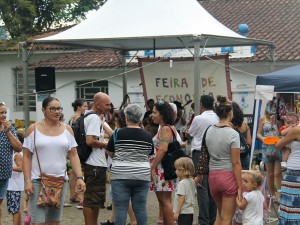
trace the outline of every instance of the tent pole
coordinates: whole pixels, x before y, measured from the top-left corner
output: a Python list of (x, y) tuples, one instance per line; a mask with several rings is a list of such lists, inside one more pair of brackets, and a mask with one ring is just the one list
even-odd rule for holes
[(252, 124), (253, 124), (252, 137), (252, 141), (250, 157), (249, 170), (251, 170), (252, 164), (255, 145), (256, 139), (257, 139), (256, 137), (258, 126), (259, 119), (260, 117), (261, 103), (262, 101), (258, 99), (256, 99), (255, 102), (254, 116)]
[(23, 88), (24, 106), (23, 104), (24, 110), (24, 114), (25, 128), (26, 130), (29, 126), (30, 117), (29, 110), (29, 104), (28, 85), (28, 55), (27, 46), (27, 42), (21, 42), (20, 44), (22, 47), (22, 54), (23, 72)]
[(199, 94), (201, 90), (200, 85), (200, 48), (200, 44), (201, 38), (199, 37), (195, 37), (194, 44), (194, 97), (194, 108), (195, 116), (200, 114), (199, 109), (200, 111), (200, 98)]
[(126, 70), (127, 72), (126, 57), (126, 51), (122, 51), (124, 52), (121, 52), (122, 58), (122, 62), (123, 74), (122, 78), (123, 86), (123, 97), (124, 99), (125, 95), (127, 95), (127, 77)]
[(275, 58), (275, 47), (270, 46), (270, 50), (271, 62), (271, 72), (275, 71), (274, 70)]

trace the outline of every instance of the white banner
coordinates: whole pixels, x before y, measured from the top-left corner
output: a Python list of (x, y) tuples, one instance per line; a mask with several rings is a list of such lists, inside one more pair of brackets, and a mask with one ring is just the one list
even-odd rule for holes
[(256, 88), (255, 99), (267, 100), (265, 101), (271, 100), (273, 99), (274, 91), (274, 86), (270, 85), (256, 85)]
[[(160, 61), (158, 58), (146, 59), (139, 58), (140, 72), (143, 85), (144, 95), (145, 101), (152, 98), (156, 102), (162, 99), (169, 102), (178, 101), (185, 105), (190, 100), (194, 100), (194, 62), (192, 58), (174, 59), (167, 59)], [(228, 64), (228, 55), (212, 57), (215, 60), (200, 59), (200, 91), (199, 95), (207, 94), (212, 95), (215, 99), (217, 95), (228, 96), (231, 100), (231, 93), (229, 73), (229, 69), (226, 69), (225, 65)], [(186, 113), (189, 114), (190, 110), (190, 104)]]

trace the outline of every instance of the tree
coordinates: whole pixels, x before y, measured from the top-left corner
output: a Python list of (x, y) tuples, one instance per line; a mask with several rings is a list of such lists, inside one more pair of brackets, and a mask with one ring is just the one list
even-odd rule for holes
[(11, 37), (14, 38), (25, 37), (49, 30), (55, 28), (63, 27), (67, 24), (78, 22), (80, 19), (84, 19), (87, 12), (94, 9), (98, 9), (107, 0), (0, 0), (0, 18), (3, 22)]

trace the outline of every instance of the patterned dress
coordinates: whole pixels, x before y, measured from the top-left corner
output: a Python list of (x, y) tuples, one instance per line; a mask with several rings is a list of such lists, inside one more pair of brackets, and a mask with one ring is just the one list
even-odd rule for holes
[[(275, 144), (271, 145), (267, 145), (263, 144), (262, 146), (263, 160), (266, 163), (273, 163), (277, 161), (281, 162), (282, 155), (281, 151), (279, 151), (275, 148)], [(278, 136), (278, 132), (276, 128), (276, 125), (265, 119), (264, 118), (263, 131), (263, 135), (264, 137), (273, 136)]]
[[(12, 164), (13, 150), (9, 140), (4, 130), (4, 128), (1, 132), (0, 130), (0, 180), (2, 180), (10, 178), (12, 173)], [(17, 137), (16, 131), (15, 130), (13, 126), (12, 127), (11, 125), (10, 130), (15, 137)]]
[[(166, 181), (164, 178), (164, 170), (161, 163), (159, 163), (155, 170), (154, 180), (153, 181), (150, 186), (150, 191), (158, 192), (159, 191), (175, 191), (176, 186), (178, 181), (176, 180), (178, 179), (170, 180)], [(161, 131), (160, 129), (157, 136), (158, 140), (156, 143), (154, 141), (155, 146), (154, 155), (150, 156), (150, 162), (151, 166), (159, 149), (160, 131)]]

